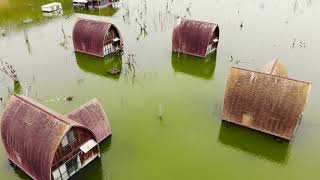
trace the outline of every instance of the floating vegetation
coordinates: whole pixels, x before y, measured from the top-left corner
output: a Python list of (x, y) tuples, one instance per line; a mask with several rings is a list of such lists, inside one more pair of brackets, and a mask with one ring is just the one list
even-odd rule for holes
[(64, 99), (67, 101), (71, 101), (75, 98), (73, 96), (69, 96)]
[[(299, 47), (304, 48), (306, 47), (306, 43), (301, 41), (299, 41), (298, 44)], [(295, 37), (292, 44), (292, 48), (296, 48), (295, 47), (297, 43), (297, 39)]]
[(21, 94), (21, 88), (22, 90), (21, 85), (19, 81), (15, 81), (14, 84), (14, 92), (17, 94)]
[(0, 29), (0, 33), (2, 37), (5, 37), (6, 36), (6, 32), (5, 29)]
[(30, 18), (28, 18), (22, 21), (24, 22), (22, 23), (27, 24), (32, 23), (34, 21)]
[(121, 73), (121, 69), (116, 68), (118, 67), (114, 67), (112, 68), (107, 71), (107, 72), (112, 75), (115, 75)]
[(69, 102), (74, 100), (74, 97), (73, 96), (69, 96), (65, 97), (61, 96), (63, 97), (56, 97), (56, 98), (43, 101), (44, 103), (49, 102), (55, 102), (64, 101), (68, 101)]

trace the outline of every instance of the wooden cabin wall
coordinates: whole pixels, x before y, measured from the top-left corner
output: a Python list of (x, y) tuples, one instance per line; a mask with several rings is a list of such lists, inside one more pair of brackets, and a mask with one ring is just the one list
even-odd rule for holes
[(81, 164), (84, 164), (85, 161), (89, 159), (95, 155), (99, 154), (99, 150), (97, 145), (96, 147), (95, 147), (85, 154), (81, 154), (80, 157)]
[(73, 131), (75, 136), (75, 140), (72, 143), (65, 147), (62, 147), (61, 142), (55, 154), (53, 162), (52, 169), (55, 169), (61, 165), (66, 161), (72, 157), (80, 151), (80, 146), (86, 142), (91, 139), (94, 139), (93, 135), (88, 130), (81, 128), (72, 128)]

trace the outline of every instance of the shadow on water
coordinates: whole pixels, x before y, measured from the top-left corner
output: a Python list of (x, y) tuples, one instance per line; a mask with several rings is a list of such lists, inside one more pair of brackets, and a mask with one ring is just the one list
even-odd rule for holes
[(119, 8), (109, 7), (105, 7), (107, 8), (95, 9), (88, 9), (74, 8), (74, 12), (82, 14), (96, 15), (101, 16), (112, 16), (116, 13), (118, 12)]
[(102, 155), (110, 150), (112, 141), (112, 136), (109, 137), (103, 141), (101, 142), (99, 146), (100, 146), (100, 152)]
[(221, 124), (218, 141), (222, 144), (249, 154), (259, 158), (286, 165), (288, 163), (290, 148), (290, 143), (285, 140), (276, 140), (273, 136), (258, 132), (254, 130), (248, 129), (232, 123), (223, 121)]
[(88, 55), (80, 53), (76, 53), (76, 58), (77, 64), (79, 68), (86, 72), (100, 76), (108, 78), (115, 80), (118, 80), (120, 77), (120, 73), (113, 75), (109, 74), (108, 71), (109, 70), (113, 68), (122, 69), (122, 56), (114, 56), (107, 58), (103, 58), (103, 59)]
[(12, 164), (11, 163), (8, 159), (7, 161), (3, 161), (3, 164), (0, 166), (5, 166), (5, 169), (7, 169), (7, 171), (12, 171), (16, 178), (17, 177), (18, 179), (25, 180), (31, 180), (31, 178), (23, 171), (18, 167)]
[(172, 54), (172, 66), (175, 72), (179, 72), (191, 75), (199, 78), (208, 79), (212, 79), (215, 70), (216, 64), (216, 52), (214, 52), (205, 59), (200, 58), (183, 54), (173, 53)]
[(90, 163), (78, 172), (71, 177), (70, 180), (87, 180), (91, 179), (98, 180), (102, 180), (106, 179), (103, 174), (103, 168), (102, 163), (100, 158), (96, 158), (95, 160)]

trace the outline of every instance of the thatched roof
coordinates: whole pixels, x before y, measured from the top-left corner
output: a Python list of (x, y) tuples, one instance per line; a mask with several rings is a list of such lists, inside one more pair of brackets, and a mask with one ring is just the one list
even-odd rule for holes
[(79, 19), (74, 26), (73, 31), (73, 42), (75, 51), (84, 53), (100, 57), (104, 57), (104, 41), (110, 28), (113, 27), (118, 31), (120, 37), (121, 45), (123, 42), (122, 37), (120, 32), (115, 25), (112, 24), (107, 22), (98, 21), (86, 19)]
[(223, 117), (224, 120), (228, 121), (247, 127), (280, 137), (286, 139), (292, 139), (304, 109), (311, 87), (310, 83), (295, 80), (284, 77), (276, 76), (279, 74), (277, 73), (265, 73), (233, 67), (230, 69), (227, 83), (225, 91)]
[(62, 139), (72, 127), (76, 127), (83, 128), (91, 132), (88, 128), (53, 111), (38, 103), (26, 97), (17, 95), (13, 95), (8, 102), (1, 121), (1, 135), (4, 146), (8, 155), (9, 159), (31, 177), (34, 179), (49, 180), (51, 179), (51, 168), (54, 156), (55, 153)]
[(110, 124), (106, 114), (103, 109), (101, 104), (95, 99), (75, 110), (67, 115), (68, 117), (69, 118), (79, 123), (84, 125), (89, 128), (90, 128), (97, 138), (98, 143), (99, 143), (109, 136), (112, 133)]
[(184, 19), (174, 27), (172, 41), (172, 48), (174, 52), (179, 52), (195, 56), (202, 57), (206, 57), (207, 49), (211, 39), (214, 38), (214, 32), (217, 31), (216, 35), (217, 34), (219, 34), (219, 29), (218, 25), (211, 23)]

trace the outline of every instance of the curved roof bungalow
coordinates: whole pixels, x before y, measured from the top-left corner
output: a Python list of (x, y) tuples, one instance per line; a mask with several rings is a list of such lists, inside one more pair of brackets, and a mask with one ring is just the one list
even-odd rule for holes
[(175, 52), (182, 53), (199, 57), (204, 58), (208, 55), (216, 50), (218, 46), (219, 38), (219, 29), (218, 25), (211, 23), (192, 20), (184, 19), (177, 23), (173, 30), (172, 45), (172, 50)]
[(227, 121), (246, 127), (253, 129), (285, 139), (289, 140), (293, 139), (295, 133), (300, 122), (304, 108), (308, 100), (308, 97), (311, 90), (311, 84), (307, 82), (291, 79), (287, 75), (287, 71), (283, 65), (276, 59), (267, 65), (262, 72), (255, 71), (233, 67), (230, 67), (228, 79), (225, 90), (223, 116), (223, 120)]
[(85, 19), (79, 19), (74, 26), (73, 31), (73, 42), (75, 51), (78, 52), (87, 54), (99, 57), (103, 57), (114, 54), (120, 51), (122, 51), (123, 47), (123, 40), (120, 32), (118, 28), (113, 24), (105, 22)]
[(111, 129), (107, 117), (98, 101), (94, 100), (84, 105), (78, 109), (70, 113), (68, 117), (63, 116), (32, 100), (26, 97), (17, 95), (13, 95), (8, 102), (1, 121), (1, 135), (4, 146), (10, 161), (22, 170), (32, 178), (39, 180), (55, 180), (68, 179), (74, 174), (100, 155), (99, 143), (111, 134)]

